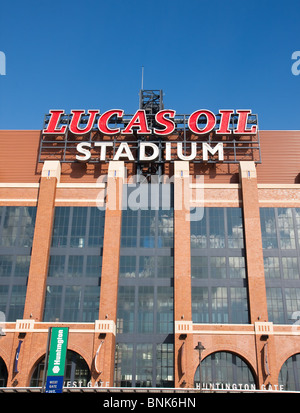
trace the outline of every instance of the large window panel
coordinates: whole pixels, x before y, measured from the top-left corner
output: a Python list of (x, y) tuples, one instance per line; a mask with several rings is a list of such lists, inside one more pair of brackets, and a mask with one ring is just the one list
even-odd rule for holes
[(249, 322), (247, 289), (246, 280), (246, 266), (244, 246), (244, 236), (242, 212), (241, 208), (204, 208), (203, 214), (194, 214), (204, 217), (198, 221), (191, 221), (191, 266), (192, 288), (192, 318), (195, 323), (232, 323), (236, 324)]
[(279, 324), (291, 324), (295, 322), (295, 318), (293, 314), (300, 311), (299, 288), (300, 290), (300, 270), (299, 255), (300, 251), (299, 224), (299, 208), (260, 208), (260, 210), (265, 276), (269, 321)]
[[(145, 387), (145, 386), (172, 387), (174, 381), (173, 362), (169, 362), (174, 355), (173, 351), (174, 331), (174, 298), (173, 283), (174, 261), (174, 213), (171, 203), (168, 208), (157, 204), (155, 208), (133, 209), (127, 208), (122, 211), (122, 222), (119, 277), (117, 319), (117, 334), (116, 338), (117, 346), (115, 377), (115, 385)], [(129, 196), (133, 188), (127, 187)], [(148, 200), (150, 200), (150, 185), (149, 192)]]

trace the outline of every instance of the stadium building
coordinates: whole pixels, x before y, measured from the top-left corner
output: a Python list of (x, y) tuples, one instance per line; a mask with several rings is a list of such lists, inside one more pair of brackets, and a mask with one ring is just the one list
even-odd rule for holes
[(220, 110), (216, 113), (201, 108), (189, 115), (179, 115), (173, 110), (164, 108), (162, 91), (141, 90), (138, 109), (134, 115), (126, 115), (122, 109), (113, 109), (102, 114), (99, 110), (78, 111), (51, 110), (45, 117), (42, 130), (0, 130), (0, 304), (1, 318), (0, 355), (0, 386), (4, 388), (44, 387), (51, 328), (68, 328), (64, 387), (195, 388), (220, 391), (264, 389), (300, 391), (300, 174), (300, 131), (258, 130), (258, 117), (249, 110)]

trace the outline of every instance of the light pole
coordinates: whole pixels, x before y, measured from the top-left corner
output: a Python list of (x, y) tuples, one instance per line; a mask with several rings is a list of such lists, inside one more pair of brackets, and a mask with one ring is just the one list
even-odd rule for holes
[(199, 373), (200, 389), (200, 393), (201, 391), (202, 374), (201, 367), (201, 359), (202, 351), (206, 349), (205, 348), (200, 341), (194, 349), (199, 351)]

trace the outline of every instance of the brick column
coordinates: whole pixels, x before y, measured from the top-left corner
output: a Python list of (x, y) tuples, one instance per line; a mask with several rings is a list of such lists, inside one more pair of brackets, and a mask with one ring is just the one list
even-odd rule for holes
[(121, 234), (122, 209), (122, 192), (125, 176), (124, 161), (111, 161), (109, 165), (107, 185), (107, 198), (105, 218), (104, 238), (101, 281), (100, 298), (99, 319), (96, 323), (98, 326), (94, 341), (94, 356), (100, 347), (99, 353), (97, 357), (99, 368), (93, 372), (93, 380), (102, 382), (106, 385), (113, 386), (114, 371), (115, 341), (117, 313), (118, 280), (119, 276), (119, 258)]
[(175, 364), (175, 387), (193, 387), (193, 352), (192, 318), (191, 299), (191, 265), (190, 242), (190, 223), (189, 219), (190, 215), (189, 162), (183, 161), (176, 161), (174, 164), (174, 315), (175, 327), (174, 342)]
[(258, 322), (262, 330), (255, 328), (255, 341), (257, 361), (257, 370), (259, 385), (276, 382), (277, 378), (271, 376), (275, 369), (275, 364), (276, 359), (273, 335), (269, 334), (264, 334), (264, 328), (269, 329), (267, 306), (266, 290), (265, 281), (261, 231), (256, 169), (254, 162), (240, 162), (240, 180), (242, 187), (243, 211), (245, 238), (246, 263), (247, 269), (248, 293), (250, 312), (250, 323), (257, 325)]
[(52, 232), (54, 213), (54, 208), (57, 182), (59, 182), (61, 170), (59, 161), (45, 161), (43, 168), (40, 183), (35, 227), (33, 241), (31, 258), (25, 304), (23, 316), (24, 319), (33, 319), (37, 321), (42, 321), (43, 317), (45, 294), (48, 268), (49, 254), (51, 243)]

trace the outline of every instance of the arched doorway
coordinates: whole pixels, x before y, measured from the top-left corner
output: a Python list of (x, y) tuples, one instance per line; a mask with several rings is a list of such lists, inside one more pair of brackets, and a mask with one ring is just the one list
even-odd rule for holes
[(5, 387), (7, 386), (7, 382), (8, 374), (7, 368), (3, 359), (0, 356), (0, 387)]
[(279, 385), (283, 385), (283, 390), (296, 391), (300, 391), (300, 354), (298, 353), (288, 358), (282, 366), (279, 375), (278, 381)]
[[(211, 354), (201, 361), (201, 381), (202, 383), (201, 388), (208, 389), (242, 389), (255, 389), (255, 379), (249, 366), (242, 358), (233, 353), (222, 351)], [(199, 373), (199, 365), (194, 376), (194, 386), (199, 387), (200, 378)]]
[[(77, 353), (71, 350), (67, 350), (66, 363), (66, 367), (64, 381), (64, 387), (86, 387), (91, 378), (90, 370), (87, 364), (83, 358)], [(45, 356), (36, 366), (32, 375), (30, 383), (30, 387), (41, 387), (42, 385), (44, 371), (45, 365)]]

